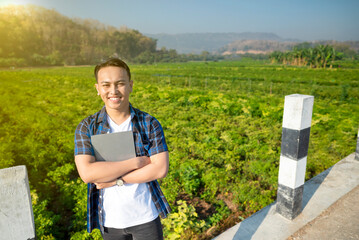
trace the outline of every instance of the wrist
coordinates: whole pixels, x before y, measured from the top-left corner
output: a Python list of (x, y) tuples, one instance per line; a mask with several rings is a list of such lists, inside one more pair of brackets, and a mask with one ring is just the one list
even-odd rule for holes
[(123, 186), (125, 182), (122, 177), (121, 177), (117, 179), (115, 183), (116, 185), (121, 187), (122, 186)]

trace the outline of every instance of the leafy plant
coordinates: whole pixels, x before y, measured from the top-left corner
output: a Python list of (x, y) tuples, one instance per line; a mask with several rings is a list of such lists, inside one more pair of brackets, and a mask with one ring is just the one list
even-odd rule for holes
[(178, 211), (171, 214), (168, 218), (163, 220), (162, 222), (164, 226), (164, 231), (168, 239), (172, 240), (179, 239), (185, 237), (189, 237), (194, 235), (200, 233), (205, 226), (205, 221), (197, 219), (198, 215), (195, 210), (193, 206), (187, 204), (186, 201), (178, 200), (177, 202), (178, 206)]

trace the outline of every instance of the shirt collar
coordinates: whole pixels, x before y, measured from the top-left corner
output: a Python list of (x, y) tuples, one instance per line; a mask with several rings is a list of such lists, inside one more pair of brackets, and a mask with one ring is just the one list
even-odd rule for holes
[(136, 114), (134, 109), (130, 103), (130, 110), (131, 118), (131, 122), (136, 116)]
[[(100, 111), (99, 118), (98, 116), (97, 123), (100, 123), (104, 121), (105, 118), (107, 122), (107, 118), (106, 108), (105, 104), (102, 109)], [(136, 116), (135, 110), (134, 109), (131, 104), (130, 102), (130, 108), (131, 120), (135, 118)]]
[(97, 123), (101, 123), (105, 118), (106, 120), (107, 115), (106, 111), (106, 107), (104, 105), (103, 107), (100, 111), (99, 116), (97, 119)]

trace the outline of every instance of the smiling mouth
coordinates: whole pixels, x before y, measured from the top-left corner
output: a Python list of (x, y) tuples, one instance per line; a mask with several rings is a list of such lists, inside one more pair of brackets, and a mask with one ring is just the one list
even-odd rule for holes
[(108, 98), (111, 102), (116, 102), (120, 101), (120, 97), (112, 97)]

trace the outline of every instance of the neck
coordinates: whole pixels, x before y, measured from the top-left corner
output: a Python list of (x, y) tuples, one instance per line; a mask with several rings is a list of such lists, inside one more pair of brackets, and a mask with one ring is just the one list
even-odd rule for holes
[(115, 123), (119, 125), (129, 118), (131, 114), (130, 115), (130, 110), (129, 105), (127, 109), (127, 110), (110, 109), (106, 109), (106, 111), (108, 115)]

